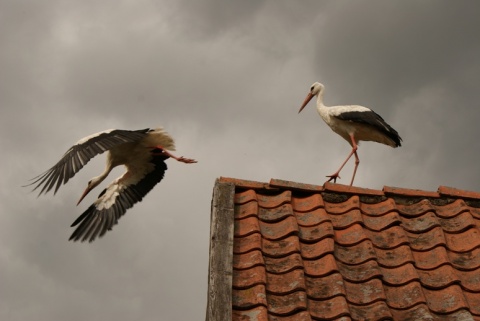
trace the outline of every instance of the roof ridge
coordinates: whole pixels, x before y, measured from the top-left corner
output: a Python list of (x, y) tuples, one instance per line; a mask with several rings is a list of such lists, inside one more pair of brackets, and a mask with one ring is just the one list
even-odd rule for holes
[(437, 191), (430, 191), (418, 189), (389, 186), (384, 185), (382, 189), (374, 189), (347, 185), (327, 182), (322, 185), (309, 184), (279, 179), (271, 178), (269, 182), (262, 182), (251, 180), (247, 180), (228, 177), (219, 177), (218, 182), (231, 183), (238, 187), (250, 189), (255, 189), (274, 190), (287, 188), (295, 191), (312, 192), (323, 192), (340, 193), (364, 196), (396, 196), (411, 197), (434, 198), (448, 197), (473, 199), (480, 200), (480, 192), (466, 190), (442, 185), (438, 187)]

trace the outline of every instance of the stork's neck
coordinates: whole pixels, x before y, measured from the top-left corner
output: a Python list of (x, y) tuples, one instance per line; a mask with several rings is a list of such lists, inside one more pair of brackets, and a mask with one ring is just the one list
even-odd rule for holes
[(323, 109), (326, 107), (323, 102), (323, 91), (320, 91), (317, 95), (316, 100), (317, 108), (318, 110)]
[(92, 185), (92, 189), (100, 184), (109, 174), (113, 168), (114, 167), (109, 157), (107, 159), (107, 164), (104, 171), (98, 176), (95, 177), (91, 179)]
[(317, 110), (322, 119), (328, 124), (329, 123), (329, 119), (328, 108), (324, 105), (323, 100), (323, 91), (320, 91), (317, 95)]

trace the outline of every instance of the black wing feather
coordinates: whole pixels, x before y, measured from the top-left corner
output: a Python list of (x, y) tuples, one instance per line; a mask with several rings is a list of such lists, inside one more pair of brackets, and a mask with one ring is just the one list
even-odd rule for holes
[[(102, 237), (105, 233), (118, 223), (119, 218), (124, 215), (127, 210), (132, 207), (135, 203), (140, 202), (147, 193), (152, 190), (154, 186), (162, 180), (167, 169), (165, 161), (168, 157), (161, 155), (152, 156), (152, 162), (155, 168), (136, 184), (128, 186), (120, 192), (112, 206), (98, 210), (95, 204), (92, 205), (73, 222), (72, 227), (78, 225), (76, 229), (72, 234), (69, 239), (75, 241), (87, 241), (92, 242), (98, 237)], [(106, 189), (101, 192), (100, 197), (105, 194)]]
[(397, 147), (401, 146), (402, 139), (399, 135), (397, 131), (390, 126), (380, 115), (376, 113), (372, 110), (368, 111), (358, 111), (344, 112), (338, 115), (333, 116), (342, 120), (365, 124), (373, 127), (380, 131), (386, 135), (394, 141)]
[(95, 156), (104, 152), (118, 145), (130, 142), (135, 142), (143, 138), (151, 129), (147, 129), (131, 131), (129, 130), (116, 130), (106, 133), (102, 133), (97, 136), (93, 137), (86, 141), (72, 146), (54, 166), (42, 174), (34, 178), (32, 183), (26, 185), (36, 185), (33, 191), (43, 186), (38, 195), (49, 192), (54, 187), (54, 194), (57, 192), (61, 185), (66, 183)]

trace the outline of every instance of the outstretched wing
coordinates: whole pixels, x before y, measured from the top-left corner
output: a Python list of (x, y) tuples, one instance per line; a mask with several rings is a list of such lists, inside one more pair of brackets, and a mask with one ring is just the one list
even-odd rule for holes
[(136, 203), (141, 201), (146, 194), (153, 189), (153, 187), (163, 179), (167, 166), (164, 161), (169, 157), (165, 155), (152, 155), (151, 163), (153, 164), (152, 169), (136, 182), (129, 185), (123, 185), (115, 182), (109, 185), (99, 196), (98, 200), (93, 203), (88, 209), (75, 220), (71, 226), (78, 226), (69, 239), (75, 241), (81, 240), (82, 242), (87, 240), (90, 242), (94, 241), (97, 237), (101, 237), (116, 224), (121, 216)]
[(125, 130), (113, 130), (113, 129), (94, 134), (84, 138), (79, 141), (66, 152), (57, 164), (42, 174), (32, 179), (34, 181), (26, 186), (35, 185), (34, 191), (43, 185), (39, 195), (46, 193), (55, 186), (54, 195), (62, 184), (65, 184), (84, 166), (95, 156), (104, 152), (120, 144), (131, 142), (135, 142), (143, 138), (151, 129), (135, 130), (136, 131)]

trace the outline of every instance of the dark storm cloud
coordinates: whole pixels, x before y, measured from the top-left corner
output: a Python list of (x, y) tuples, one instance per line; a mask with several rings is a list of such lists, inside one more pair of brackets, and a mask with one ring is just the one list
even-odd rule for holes
[[(0, 279), (0, 320), (157, 320), (174, 321), (193, 320), (205, 314), (210, 201), (214, 179), (220, 175), (267, 182), (271, 177), (322, 185), (326, 175), (334, 172), (349, 151), (349, 145), (329, 129), (317, 115), (313, 102), (300, 114), (296, 114), (312, 82), (321, 81), (326, 85), (326, 104), (364, 104), (381, 114), (404, 137), (403, 147), (396, 149), (365, 142), (359, 148), (361, 161), (356, 180), (358, 186), (377, 188), (387, 185), (434, 190), (441, 184), (464, 189), (480, 190), (478, 169), (479, 105), (479, 5), (472, 1), (236, 1), (86, 1), (0, 1), (0, 81), (2, 172), (0, 208), (3, 216), (0, 226), (0, 268), (7, 277)], [(96, 198), (96, 191), (78, 207), (74, 206), (87, 181), (103, 170), (104, 157), (94, 159), (55, 195), (40, 196), (19, 187), (54, 164), (68, 147), (83, 136), (109, 128), (139, 129), (162, 124), (176, 139), (178, 154), (198, 159), (200, 163), (190, 166), (169, 161), (165, 179), (139, 204), (132, 208), (109, 235), (92, 244), (74, 244), (66, 241), (71, 231), (68, 226)], [(123, 171), (119, 169), (108, 177), (103, 187)], [(347, 166), (343, 175), (348, 177), (352, 168)]]

